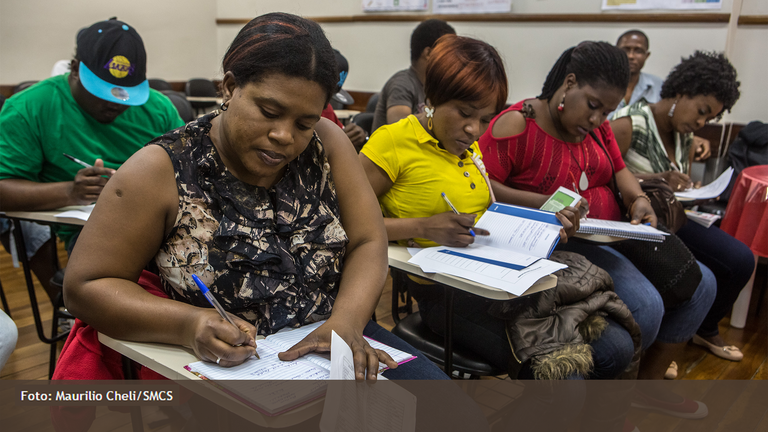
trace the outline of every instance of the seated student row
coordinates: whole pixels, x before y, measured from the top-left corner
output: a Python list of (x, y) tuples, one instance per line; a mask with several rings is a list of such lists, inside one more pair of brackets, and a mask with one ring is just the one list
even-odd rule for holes
[[(645, 339), (644, 341), (644, 345), (647, 345), (647, 341)], [(578, 218), (573, 218), (573, 217), (571, 218), (575, 220), (573, 221), (577, 221)], [(506, 86), (506, 83), (503, 85)], [(476, 135), (479, 136), (479, 133)], [(487, 128), (487, 124), (486, 122), (486, 126)], [(487, 187), (486, 185), (486, 189), (487, 191)], [(572, 214), (572, 216), (574, 215), (576, 214)], [(503, 70), (502, 71), (503, 73)]]
[[(633, 135), (633, 142), (643, 142), (642, 152), (652, 151), (653, 160), (661, 160), (660, 168), (672, 166), (674, 170), (652, 175), (669, 180), (670, 185), (679, 187), (691, 185), (685, 166), (677, 164), (680, 154), (687, 156), (685, 149), (689, 148), (698, 161), (709, 156), (708, 141), (694, 137), (691, 132), (701, 127), (704, 123), (733, 106), (739, 95), (735, 68), (720, 54), (698, 52), (678, 66), (668, 79), (665, 111), (669, 110), (669, 119), (679, 131), (670, 130), (669, 121), (660, 122), (664, 130), (660, 138), (654, 126), (651, 133), (639, 132)], [(691, 250), (694, 256), (714, 272), (717, 282), (717, 297), (693, 341), (697, 344), (704, 346), (718, 356), (731, 360), (740, 360), (742, 355), (736, 346), (727, 346), (718, 333), (717, 324), (730, 308), (751, 274), (754, 264), (748, 247), (715, 227), (705, 230), (688, 223), (680, 231), (681, 239)], [(389, 80), (382, 91), (377, 110), (387, 114), (386, 123), (392, 123), (405, 116), (399, 110), (407, 110), (415, 114), (423, 110), (425, 98), (423, 89), (425, 70), (432, 48), (423, 48), (425, 43), (436, 40), (440, 35), (456, 33), (450, 26), (439, 20), (427, 20), (417, 26), (411, 37), (412, 68), (399, 72)], [(621, 99), (619, 106), (633, 105), (645, 98), (652, 102), (659, 102), (663, 79), (640, 72), (650, 52), (647, 35), (638, 30), (630, 30), (619, 36), (616, 45), (627, 53), (630, 65), (630, 82), (626, 89), (626, 97)], [(688, 108), (701, 98), (717, 99), (722, 106), (702, 114), (696, 119), (685, 118)], [(676, 367), (673, 363), (665, 376), (676, 375)], [(661, 140), (672, 142), (666, 149), (661, 144)], [(638, 167), (630, 165), (629, 170), (638, 174)], [(674, 108), (679, 102), (678, 115), (673, 117)], [(565, 185), (575, 187), (576, 177)], [(646, 124), (648, 115), (639, 118)], [(626, 151), (628, 143), (621, 150)]]
[[(516, 104), (492, 120), (499, 107), (494, 92), (499, 86), (487, 80), (477, 87), (445, 89), (446, 79), (427, 69), (426, 90), (428, 103), (425, 112), (376, 131), (359, 156), (385, 211), (389, 240), (414, 240), (421, 244), (466, 244), (472, 241), (467, 229), (489, 204), (490, 192), (482, 178), (482, 164), (475, 165), (483, 151), (495, 194), (501, 201), (538, 208), (558, 186), (572, 188), (584, 172), (588, 178), (588, 186), (577, 189), (590, 202), (590, 217), (619, 220), (621, 214), (608, 185), (614, 175), (633, 221), (655, 223), (655, 215), (633, 175), (625, 167), (606, 117), (622, 100), (629, 76), (626, 54), (609, 44), (586, 42), (565, 52), (550, 73), (539, 97)], [(714, 277), (709, 269), (699, 263), (701, 280), (690, 300), (665, 310), (656, 288), (623, 256), (611, 248), (571, 242), (563, 247), (580, 253), (612, 275), (617, 293), (630, 308), (642, 331), (643, 348), (648, 349), (640, 370), (640, 378), (661, 378), (676, 353), (695, 333), (711, 306), (715, 293)], [(496, 343), (481, 340), (469, 327), (456, 333), (459, 343), (474, 349), (490, 361), (502, 367), (507, 364), (511, 355), (502, 324), (479, 312), (488, 310), (488, 303), (470, 297), (457, 302), (458, 314), (495, 337)], [(441, 332), (440, 308), (441, 294), (428, 286), (410, 283), (425, 322), (437, 332)], [(452, 196), (463, 216), (452, 215), (440, 197), (441, 190)], [(465, 179), (454, 165), (462, 165), (469, 176)], [(596, 349), (596, 371), (602, 353)], [(588, 134), (595, 129), (600, 144)], [(625, 334), (624, 348), (632, 348)], [(421, 151), (430, 157), (412, 157)], [(435, 78), (440, 86), (429, 83)], [(578, 224), (577, 216), (570, 223)]]

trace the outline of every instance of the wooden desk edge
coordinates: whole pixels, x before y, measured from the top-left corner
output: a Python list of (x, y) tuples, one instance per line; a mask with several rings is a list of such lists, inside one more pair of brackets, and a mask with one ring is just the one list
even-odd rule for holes
[[(164, 344), (135, 342), (115, 339), (98, 332), (98, 338), (101, 343), (169, 379), (208, 399), (220, 407), (261, 426), (281, 428), (291, 426), (305, 421), (321, 413), (324, 405), (324, 397), (298, 407), (291, 411), (277, 416), (266, 416), (213, 385), (200, 386), (201, 378), (184, 369), (185, 365), (198, 361), (197, 357), (188, 349), (178, 346)], [(204, 389), (205, 393), (201, 393), (199, 389)]]
[(56, 215), (69, 210), (74, 210), (82, 207), (73, 206), (60, 209), (44, 211), (6, 211), (4, 217), (15, 219), (31, 221), (35, 222), (54, 223), (83, 226), (86, 222), (85, 220), (74, 218), (64, 218), (56, 217)]
[[(441, 273), (425, 273), (416, 265), (407, 262), (411, 257), (405, 246), (388, 245), (388, 262), (390, 266), (427, 279), (487, 298), (499, 300), (505, 300), (517, 298), (519, 296), (497, 288), (487, 286), (470, 280)], [(556, 287), (557, 281), (557, 277), (552, 275), (548, 275), (540, 279), (525, 291), (522, 295), (527, 295)]]

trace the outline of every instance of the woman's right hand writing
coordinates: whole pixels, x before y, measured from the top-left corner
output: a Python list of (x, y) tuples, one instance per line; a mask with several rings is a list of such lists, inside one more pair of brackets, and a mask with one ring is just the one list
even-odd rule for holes
[(476, 235), (489, 235), (490, 233), (483, 229), (473, 227), (476, 215), (472, 214), (456, 214), (452, 212), (444, 212), (424, 219), (424, 238), (435, 242), (441, 245), (457, 247), (465, 247), (474, 242), (474, 237), (468, 232), (471, 227)]
[(678, 171), (668, 171), (661, 174), (662, 178), (666, 181), (674, 193), (675, 192), (685, 190), (691, 188), (693, 184), (690, 177)]
[(229, 317), (238, 325), (239, 329), (234, 328), (231, 324), (224, 319), (213, 309), (200, 308), (193, 318), (193, 324), (189, 326), (190, 332), (185, 338), (184, 345), (192, 348), (198, 358), (205, 361), (218, 362), (222, 366), (229, 367), (239, 365), (256, 353), (256, 344), (255, 340), (256, 328), (251, 324), (229, 313)]

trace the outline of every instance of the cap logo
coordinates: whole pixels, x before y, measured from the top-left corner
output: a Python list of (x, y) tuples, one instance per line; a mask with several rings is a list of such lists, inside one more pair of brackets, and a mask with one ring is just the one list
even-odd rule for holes
[(122, 56), (115, 56), (105, 64), (104, 69), (108, 69), (113, 76), (117, 78), (123, 78), (129, 75), (133, 75), (135, 68), (126, 57)]

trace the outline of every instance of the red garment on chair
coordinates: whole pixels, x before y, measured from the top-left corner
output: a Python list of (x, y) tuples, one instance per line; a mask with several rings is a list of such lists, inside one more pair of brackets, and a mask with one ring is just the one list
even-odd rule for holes
[[(53, 380), (125, 380), (122, 367), (122, 355), (108, 347), (101, 344), (98, 339), (98, 332), (93, 328), (78, 319), (76, 319), (56, 364)], [(51, 415), (55, 431), (85, 431), (89, 429), (95, 418), (96, 407), (77, 407), (51, 406)], [(138, 282), (147, 292), (162, 298), (170, 298), (162, 291), (159, 276), (144, 270)], [(148, 380), (166, 380), (163, 376), (141, 365), (137, 375), (139, 379)], [(129, 407), (114, 408), (115, 411), (128, 412)]]
[(721, 224), (721, 229), (749, 246), (753, 253), (761, 256), (768, 257), (768, 165), (759, 165), (746, 168), (739, 174), (730, 197), (724, 218)]

